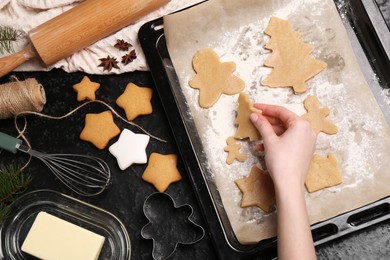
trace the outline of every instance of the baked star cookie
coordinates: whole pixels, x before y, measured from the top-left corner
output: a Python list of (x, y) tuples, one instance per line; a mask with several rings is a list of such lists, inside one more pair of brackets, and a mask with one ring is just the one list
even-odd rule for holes
[(188, 82), (190, 86), (195, 89), (199, 89), (199, 105), (204, 108), (208, 108), (214, 105), (218, 100), (222, 94), (232, 95), (240, 93), (245, 87), (245, 82), (241, 79), (233, 74), (236, 69), (236, 64), (233, 62), (220, 62), (219, 56), (213, 50), (206, 48), (198, 51), (193, 57), (192, 64), (194, 69), (197, 74)]
[(133, 164), (143, 164), (147, 162), (147, 155), (145, 151), (150, 139), (149, 135), (140, 134), (136, 134), (131, 131), (125, 128), (120, 135), (119, 140), (109, 147), (109, 152), (116, 157), (120, 170), (125, 170)]
[(326, 107), (321, 108), (320, 105), (318, 98), (314, 96), (310, 96), (305, 99), (304, 104), (305, 109), (308, 110), (306, 114), (302, 115), (302, 118), (308, 121), (311, 125), (313, 129), (316, 133), (323, 132), (330, 135), (337, 134), (338, 130), (337, 126), (325, 118), (330, 114), (330, 110)]
[(273, 182), (269, 174), (263, 171), (257, 167), (253, 165), (249, 176), (245, 178), (234, 181), (242, 193), (241, 207), (257, 206), (266, 212), (270, 211), (271, 207), (275, 201), (275, 192)]
[(82, 101), (86, 99), (91, 100), (95, 100), (96, 98), (95, 92), (100, 88), (100, 84), (99, 83), (90, 81), (90, 79), (86, 76), (84, 76), (81, 82), (74, 85), (73, 84), (73, 88), (77, 93), (77, 101)]
[(152, 184), (153, 184), (156, 189), (160, 192), (164, 192), (168, 188), (170, 184), (181, 180), (182, 178), (177, 168), (177, 154), (172, 154), (164, 155), (156, 153), (152, 153), (149, 159), (149, 162), (142, 176), (143, 180)]
[(313, 192), (329, 187), (341, 184), (342, 182), (342, 173), (336, 158), (334, 154), (329, 153), (327, 157), (323, 157), (319, 155), (315, 154), (312, 159), (307, 176), (305, 182), (306, 187), (309, 192)]
[(301, 33), (293, 30), (289, 21), (280, 19), (273, 16), (264, 32), (271, 37), (265, 48), (273, 51), (263, 64), (274, 69), (272, 71), (261, 83), (270, 87), (292, 87), (295, 93), (302, 93), (307, 90), (306, 81), (321, 72), (328, 65), (324, 62), (310, 57), (310, 55), (314, 49), (312, 45), (305, 43), (301, 40)]
[(253, 102), (249, 98), (247, 94), (241, 92), (238, 98), (238, 103), (237, 116), (235, 120), (235, 123), (238, 127), (234, 137), (237, 139), (242, 139), (249, 138), (251, 141), (260, 139), (260, 135), (254, 124), (250, 120), (250, 115), (255, 112), (261, 113), (261, 111), (253, 107)]
[(80, 135), (80, 139), (86, 141), (90, 142), (95, 145), (99, 149), (104, 149), (112, 138), (116, 137), (120, 132), (120, 130), (114, 122), (112, 112), (109, 110), (98, 114), (86, 114), (85, 121), (85, 126)]
[(226, 141), (227, 145), (224, 149), (224, 151), (228, 153), (228, 156), (226, 160), (226, 163), (230, 165), (231, 164), (232, 164), (234, 160), (241, 161), (239, 162), (243, 162), (246, 160), (246, 156), (240, 153), (241, 144), (237, 143), (236, 144), (236, 140), (234, 137), (230, 136)]
[(137, 117), (141, 115), (147, 115), (153, 112), (151, 101), (153, 90), (150, 88), (140, 87), (130, 82), (126, 87), (124, 93), (117, 98), (116, 103), (118, 106), (124, 109), (126, 114), (127, 120), (132, 121)]

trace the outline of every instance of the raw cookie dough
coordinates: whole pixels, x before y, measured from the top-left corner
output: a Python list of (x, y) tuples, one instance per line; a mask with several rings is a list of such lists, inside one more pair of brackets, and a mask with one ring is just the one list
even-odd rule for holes
[(334, 154), (329, 153), (327, 157), (323, 157), (317, 154), (314, 155), (310, 165), (308, 173), (305, 182), (306, 187), (309, 192), (313, 192), (329, 187), (341, 184), (342, 182), (342, 173), (336, 158)]
[(293, 30), (289, 21), (280, 19), (276, 17), (271, 17), (268, 27), (265, 29), (265, 33), (271, 37), (265, 48), (273, 51), (266, 60), (264, 65), (273, 68), (272, 72), (262, 81), (262, 84), (271, 87), (293, 87), (294, 93), (304, 93), (307, 89), (305, 82), (320, 72), (327, 66), (325, 62), (311, 58), (309, 55), (313, 52), (314, 48), (313, 46), (305, 43), (301, 40), (301, 33)]
[(237, 94), (245, 88), (245, 82), (233, 74), (236, 69), (236, 64), (233, 62), (220, 62), (219, 56), (213, 50), (206, 48), (197, 52), (194, 56), (192, 62), (194, 70), (197, 74), (189, 81), (189, 84), (192, 88), (199, 89), (199, 105), (204, 108), (208, 108), (214, 105), (218, 100), (222, 94), (232, 95)]
[(249, 176), (245, 178), (234, 181), (242, 193), (241, 207), (257, 206), (266, 212), (269, 212), (271, 208), (275, 201), (275, 194), (273, 182), (269, 174), (263, 171), (257, 167), (253, 165)]
[(330, 135), (337, 134), (338, 130), (337, 126), (333, 124), (333, 123), (326, 119), (330, 112), (328, 108), (326, 107), (321, 108), (319, 102), (318, 98), (314, 96), (310, 96), (305, 99), (304, 104), (305, 109), (308, 111), (306, 114), (302, 115), (302, 118), (310, 122), (311, 125), (313, 129), (316, 133), (323, 132)]
[(249, 99), (248, 95), (242, 92), (241, 92), (238, 99), (238, 103), (237, 116), (235, 120), (235, 123), (238, 127), (236, 133), (234, 137), (238, 139), (250, 138), (250, 141), (257, 140), (260, 138), (260, 134), (256, 128), (250, 120), (250, 115), (254, 112), (261, 113), (261, 111), (254, 108), (253, 106), (253, 102)]
[(225, 152), (228, 152), (228, 156), (226, 160), (226, 163), (230, 165), (235, 160), (242, 162), (246, 160), (246, 156), (240, 153), (241, 144), (237, 143), (234, 137), (230, 136), (226, 141), (227, 145), (224, 149)]

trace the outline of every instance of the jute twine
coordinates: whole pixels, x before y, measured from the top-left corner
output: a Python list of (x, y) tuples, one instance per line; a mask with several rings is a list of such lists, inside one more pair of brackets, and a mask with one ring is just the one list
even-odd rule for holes
[[(46, 102), (46, 95), (43, 87), (35, 78), (29, 78), (23, 81), (19, 81), (15, 76), (11, 77), (12, 82), (0, 85), (0, 120), (14, 117), (14, 123), (15, 127), (18, 132), (18, 138), (22, 138), (27, 146), (31, 148), (30, 143), (24, 134), (27, 128), (27, 120), (25, 116), (30, 115), (35, 115), (43, 118), (57, 120), (65, 119), (75, 113), (82, 108), (92, 103), (99, 103), (111, 110), (113, 114), (126, 123), (141, 130), (145, 134), (158, 141), (166, 143), (167, 141), (153, 135), (139, 125), (127, 120), (117, 113), (113, 107), (104, 102), (99, 100), (87, 101), (66, 114), (61, 116), (52, 116), (41, 113), (42, 109)], [(24, 122), (19, 127), (18, 120), (21, 116)], [(22, 168), (22, 170), (27, 167), (31, 160), (31, 155), (27, 163)], [(2, 151), (0, 150), (0, 155)]]
[(12, 118), (22, 112), (27, 111), (41, 112), (46, 102), (46, 97), (44, 89), (42, 85), (34, 78), (29, 78), (23, 81), (19, 81), (15, 76), (11, 77), (11, 82), (0, 85), (0, 119)]
[(37, 112), (31, 111), (26, 111), (18, 113), (15, 117), (14, 120), (15, 127), (18, 132), (20, 137), (30, 146), (28, 141), (26, 137), (25, 138), (24, 133), (27, 128), (27, 122), (25, 117), (24, 124), (22, 130), (19, 126), (17, 121), (19, 117), (24, 116), (31, 115), (35, 115), (44, 118), (56, 120), (61, 120), (66, 118), (70, 116), (75, 113), (82, 108), (92, 103), (99, 103), (103, 105), (113, 112), (112, 113), (124, 122), (132, 126), (137, 128), (147, 135), (154, 139), (164, 143), (166, 143), (166, 140), (160, 138), (150, 133), (142, 127), (137, 124), (127, 120), (121, 116), (118, 112), (115, 111), (115, 109), (103, 101), (99, 100), (92, 100), (84, 103), (74, 109), (68, 113), (64, 115), (60, 116), (52, 116)]

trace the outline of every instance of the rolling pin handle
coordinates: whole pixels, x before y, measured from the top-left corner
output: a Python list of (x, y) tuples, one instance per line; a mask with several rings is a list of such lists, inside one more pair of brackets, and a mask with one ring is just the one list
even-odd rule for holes
[(30, 59), (38, 57), (38, 56), (32, 44), (28, 44), (25, 48), (18, 52), (5, 57), (0, 58), (0, 77), (1, 77), (7, 74), (17, 67), (24, 63), (26, 61), (30, 60)]

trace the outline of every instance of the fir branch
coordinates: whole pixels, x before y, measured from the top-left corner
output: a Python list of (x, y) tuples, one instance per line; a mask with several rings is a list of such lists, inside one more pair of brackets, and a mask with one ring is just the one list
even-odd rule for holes
[(0, 53), (3, 54), (6, 52), (10, 53), (14, 53), (13, 42), (16, 42), (21, 34), (22, 33), (13, 28), (8, 26), (0, 26)]
[(3, 223), (3, 222), (7, 217), (9, 213), (10, 209), (9, 210), (9, 205), (8, 205), (5, 203), (1, 202), (0, 205), (0, 224)]
[(17, 196), (24, 192), (27, 188), (30, 183), (32, 178), (31, 175), (25, 175), (22, 171), (22, 167), (14, 165), (10, 165), (0, 170), (0, 223), (2, 223), (4, 219), (8, 214), (9, 206)]

